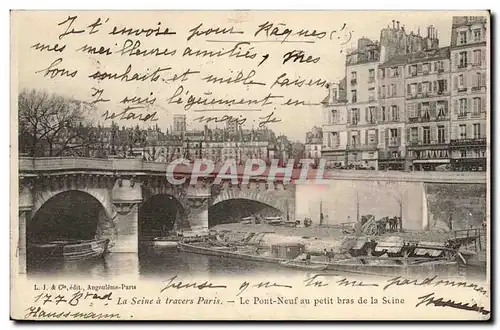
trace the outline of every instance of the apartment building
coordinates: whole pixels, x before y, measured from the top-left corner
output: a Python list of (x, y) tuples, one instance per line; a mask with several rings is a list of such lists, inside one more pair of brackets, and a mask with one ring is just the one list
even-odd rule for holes
[(328, 96), (322, 101), (323, 111), (323, 123), (322, 127), (323, 133), (323, 144), (321, 152), (321, 157), (327, 161), (327, 165), (340, 166), (345, 165), (346, 161), (347, 133), (346, 129), (347, 119), (347, 107), (346, 80), (345, 78), (338, 83), (331, 83), (328, 87)]
[(451, 44), (451, 75), (453, 83), (451, 91), (451, 100), (453, 107), (451, 118), (451, 139), (450, 143), (451, 159), (451, 167), (455, 170), (486, 170), (487, 148), (486, 138), (487, 124), (487, 112), (488, 102), (486, 81), (487, 83), (487, 17), (453, 17)]
[(378, 66), (378, 81), (379, 115), (378, 119), (379, 141), (378, 146), (379, 150), (378, 157), (378, 166), (380, 170), (405, 170), (405, 156), (406, 140), (404, 135), (405, 121), (405, 65), (408, 59), (408, 55), (397, 55)]
[(376, 73), (379, 60), (379, 54), (380, 48), (378, 42), (365, 38), (358, 39), (357, 49), (348, 53), (346, 57), (347, 101), (347, 118), (346, 122), (347, 136), (347, 165), (364, 166), (378, 169), (378, 143), (377, 116), (378, 110)]
[(451, 88), (450, 79), (450, 47), (437, 48), (409, 55), (406, 67), (406, 124), (407, 146), (407, 158), (414, 170), (435, 170), (438, 166), (450, 163), (449, 147), (450, 137), (450, 92)]
[(323, 136), (323, 132), (321, 127), (314, 126), (310, 131), (306, 133), (305, 148), (305, 154), (306, 158), (311, 159), (317, 160), (321, 158), (322, 154)]

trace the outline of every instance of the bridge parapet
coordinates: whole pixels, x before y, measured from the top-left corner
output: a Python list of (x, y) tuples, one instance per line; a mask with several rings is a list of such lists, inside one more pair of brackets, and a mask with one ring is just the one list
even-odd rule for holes
[[(131, 173), (139, 175), (145, 174), (160, 175), (166, 175), (169, 163), (151, 162), (146, 162), (138, 158), (123, 159), (113, 158), (108, 159), (75, 157), (46, 157), (38, 158), (20, 157), (19, 162), (19, 170), (21, 175), (31, 173), (35, 174), (39, 172), (92, 171), (115, 173)], [(325, 170), (323, 174), (319, 170), (309, 169), (307, 173), (308, 180), (312, 180), (319, 176), (327, 180), (354, 180), (377, 181), (422, 182), (445, 183), (487, 183), (487, 176), (485, 172), (412, 172), (345, 170)], [(173, 175), (190, 177), (193, 173), (192, 166), (176, 165)], [(251, 181), (258, 180), (267, 180), (269, 168), (262, 175), (251, 177)], [(218, 173), (219, 165), (211, 173), (200, 175), (211, 179), (215, 178)], [(301, 174), (301, 169), (294, 169), (291, 176), (292, 182), (299, 178)], [(242, 178), (244, 173), (244, 166), (238, 166), (235, 176)], [(283, 181), (283, 174), (276, 175), (276, 181)]]

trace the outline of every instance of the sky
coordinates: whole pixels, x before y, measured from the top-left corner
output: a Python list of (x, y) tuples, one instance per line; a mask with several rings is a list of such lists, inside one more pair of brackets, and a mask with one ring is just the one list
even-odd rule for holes
[[(358, 38), (365, 37), (378, 40), (382, 29), (397, 19), (407, 32), (420, 30), (423, 35), (428, 25), (432, 25), (438, 30), (441, 46), (449, 45), (452, 18), (457, 12), (394, 12), (332, 11), (282, 12), (248, 11), (200, 13), (196, 11), (184, 12), (90, 12), (16, 12), (13, 16), (13, 84), (20, 88), (39, 89), (88, 102), (95, 101), (98, 95), (111, 101), (95, 103), (88, 113), (94, 123), (109, 125), (103, 116), (107, 110), (109, 115), (115, 112), (117, 121), (128, 104), (119, 103), (126, 98), (156, 99), (154, 103), (145, 108), (128, 110), (142, 116), (156, 112), (155, 121), (119, 120), (121, 126), (139, 125), (145, 127), (157, 125), (164, 131), (172, 125), (174, 114), (186, 114), (189, 128), (201, 129), (200, 117), (216, 117), (222, 121), (224, 115), (246, 120), (243, 127), (257, 127), (267, 118), (276, 120), (266, 125), (277, 133), (286, 135), (293, 140), (304, 140), (306, 132), (323, 121), (322, 110), (318, 105), (327, 95), (326, 87), (310, 86), (295, 86), (281, 87), (273, 84), (283, 73), (291, 80), (296, 79), (338, 81), (345, 76), (345, 54), (347, 49), (355, 46)], [(262, 105), (205, 106), (198, 104), (187, 107), (188, 97), (200, 98), (261, 100), (270, 94), (281, 98), (273, 98), (272, 104)], [(89, 78), (98, 71), (121, 74), (130, 66), (129, 78), (135, 73), (146, 75), (160, 69), (156, 82), (105, 80)], [(240, 46), (240, 53), (256, 54), (253, 58), (183, 56), (188, 46), (192, 50), (227, 51), (234, 47), (236, 41), (251, 41)], [(153, 29), (175, 31), (176, 35), (166, 35), (143, 37), (108, 34), (114, 28)], [(201, 79), (211, 75), (225, 78), (236, 77), (240, 71), (244, 78), (253, 71), (252, 80), (260, 84), (245, 85), (240, 82), (231, 84), (214, 84)], [(129, 52), (119, 53), (126, 44), (129, 51), (135, 44), (141, 50), (159, 49), (177, 52), (172, 56), (131, 56)], [(302, 51), (312, 59), (321, 58), (315, 63), (282, 62), (285, 55), (293, 51)], [(212, 28), (224, 28), (243, 33), (199, 35), (187, 40), (192, 30), (201, 24), (197, 32)], [(110, 48), (111, 55), (88, 54), (77, 50), (86, 45)], [(301, 30), (324, 32), (327, 37), (321, 39), (294, 35)], [(65, 48), (60, 52), (35, 50), (32, 46), (39, 43)], [(273, 29), (280, 35), (287, 28), (293, 30), (286, 41), (302, 41), (282, 43), (269, 40), (282, 40), (284, 36), (271, 36)], [(61, 72), (49, 71), (54, 68), (77, 72), (74, 77), (61, 76)], [(188, 69), (199, 73), (189, 75), (189, 79), (173, 81)], [(304, 101), (305, 105), (296, 106), (284, 105), (287, 99)], [(92, 31), (88, 26), (100, 18), (104, 24)], [(86, 31), (78, 34), (60, 35), (73, 29)], [(255, 35), (261, 25), (268, 27)], [(60, 58), (60, 62), (55, 67), (50, 65)], [(181, 100), (173, 96), (180, 91)], [(68, 16), (78, 16), (73, 20), (68, 20)], [(101, 89), (102, 94), (94, 94)]]
[(399, 200), (403, 200), (403, 226), (408, 229), (421, 229), (423, 222), (423, 210), (422, 206), (423, 186), (417, 183), (392, 183), (388, 181), (356, 181), (336, 180), (326, 185), (296, 185), (296, 215), (298, 219), (311, 218), (314, 223), (319, 224), (321, 202), (324, 216), (328, 216), (328, 224), (337, 224), (356, 221), (356, 199), (359, 198), (360, 215), (373, 214), (377, 219), (387, 216), (399, 216)]

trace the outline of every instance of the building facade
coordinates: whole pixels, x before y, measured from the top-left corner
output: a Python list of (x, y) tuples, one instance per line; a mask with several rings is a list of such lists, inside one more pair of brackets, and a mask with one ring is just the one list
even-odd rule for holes
[(486, 133), (487, 129), (487, 111), (488, 103), (486, 82), (487, 78), (487, 17), (474, 17), (464, 16), (462, 17), (454, 17), (452, 25), (451, 52), (451, 73), (453, 84), (451, 91), (451, 102), (453, 109), (451, 116), (451, 134), (450, 149), (452, 170), (486, 170), (487, 151)]
[(435, 170), (438, 166), (450, 164), (449, 150), (450, 134), (450, 51), (449, 46), (437, 49), (432, 49), (409, 55), (405, 70), (406, 70), (406, 125), (407, 147), (407, 158), (413, 170)]
[(345, 101), (339, 96), (341, 88), (329, 87), (329, 95), (323, 102), (324, 133), (322, 156), (329, 162), (341, 164), (342, 156), (345, 149), (345, 167), (370, 168), (385, 170), (485, 170), (487, 157), (486, 137), (488, 100), (487, 95), (487, 17), (453, 17), (451, 43), (448, 47), (439, 47), (438, 31), (431, 25), (427, 27), (427, 36), (421, 36), (419, 31), (409, 33), (396, 21), (381, 30), (380, 43), (363, 38), (359, 39), (357, 48), (346, 55)]
[(323, 144), (321, 152), (322, 156), (327, 162), (327, 166), (332, 167), (338, 167), (345, 166), (346, 163), (347, 133), (346, 127), (347, 123), (347, 103), (345, 85), (346, 87), (346, 80), (345, 78), (338, 83), (328, 84), (328, 96), (322, 101), (323, 113), (323, 121), (324, 123), (322, 127), (323, 133)]
[(377, 169), (378, 151), (378, 138), (377, 119), (378, 115), (377, 84), (376, 73), (379, 60), (379, 52), (380, 48), (378, 42), (363, 38), (358, 40), (357, 49), (347, 54), (346, 59), (347, 101), (347, 121), (346, 125), (347, 131), (347, 166), (364, 167)]
[(405, 163), (406, 139), (404, 134), (405, 124), (405, 65), (407, 61), (407, 55), (397, 55), (379, 66), (378, 71), (379, 86), (378, 87), (378, 93), (380, 108), (378, 121), (379, 139), (378, 148), (379, 152), (378, 159), (379, 170), (403, 170), (407, 167)]

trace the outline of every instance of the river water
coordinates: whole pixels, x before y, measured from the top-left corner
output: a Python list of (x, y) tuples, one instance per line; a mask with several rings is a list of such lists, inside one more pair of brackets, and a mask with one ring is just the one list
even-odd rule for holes
[(157, 249), (151, 248), (141, 248), (139, 254), (133, 253), (109, 253), (103, 259), (68, 263), (60, 262), (50, 262), (34, 265), (28, 265), (28, 277), (54, 276), (61, 277), (81, 277), (95, 279), (104, 279), (118, 276), (163, 277), (170, 275), (187, 275), (191, 276), (202, 275), (207, 277), (222, 275), (226, 276), (237, 275), (254, 275), (277, 274), (286, 275), (292, 273), (304, 273), (303, 271), (285, 268), (274, 264), (255, 262), (229, 258), (224, 258), (181, 252), (174, 248), (167, 248)]
[[(270, 275), (286, 276), (296, 274), (307, 275), (310, 271), (285, 268), (275, 264), (249, 261), (231, 258), (226, 258), (181, 252), (174, 248), (166, 248), (156, 249), (152, 247), (143, 247), (138, 254), (134, 253), (111, 253), (100, 259), (75, 262), (50, 262), (34, 265), (28, 265), (27, 269), (28, 277), (32, 278), (45, 277), (59, 277), (80, 278), (96, 280), (112, 278), (116, 276), (125, 276), (145, 278), (163, 278), (176, 275), (193, 277), (198, 276), (208, 277), (227, 276)], [(466, 277), (472, 279), (485, 278), (484, 272), (476, 269), (468, 269)], [(351, 276), (354, 274), (337, 272), (341, 276)], [(391, 277), (389, 274), (381, 277)]]

